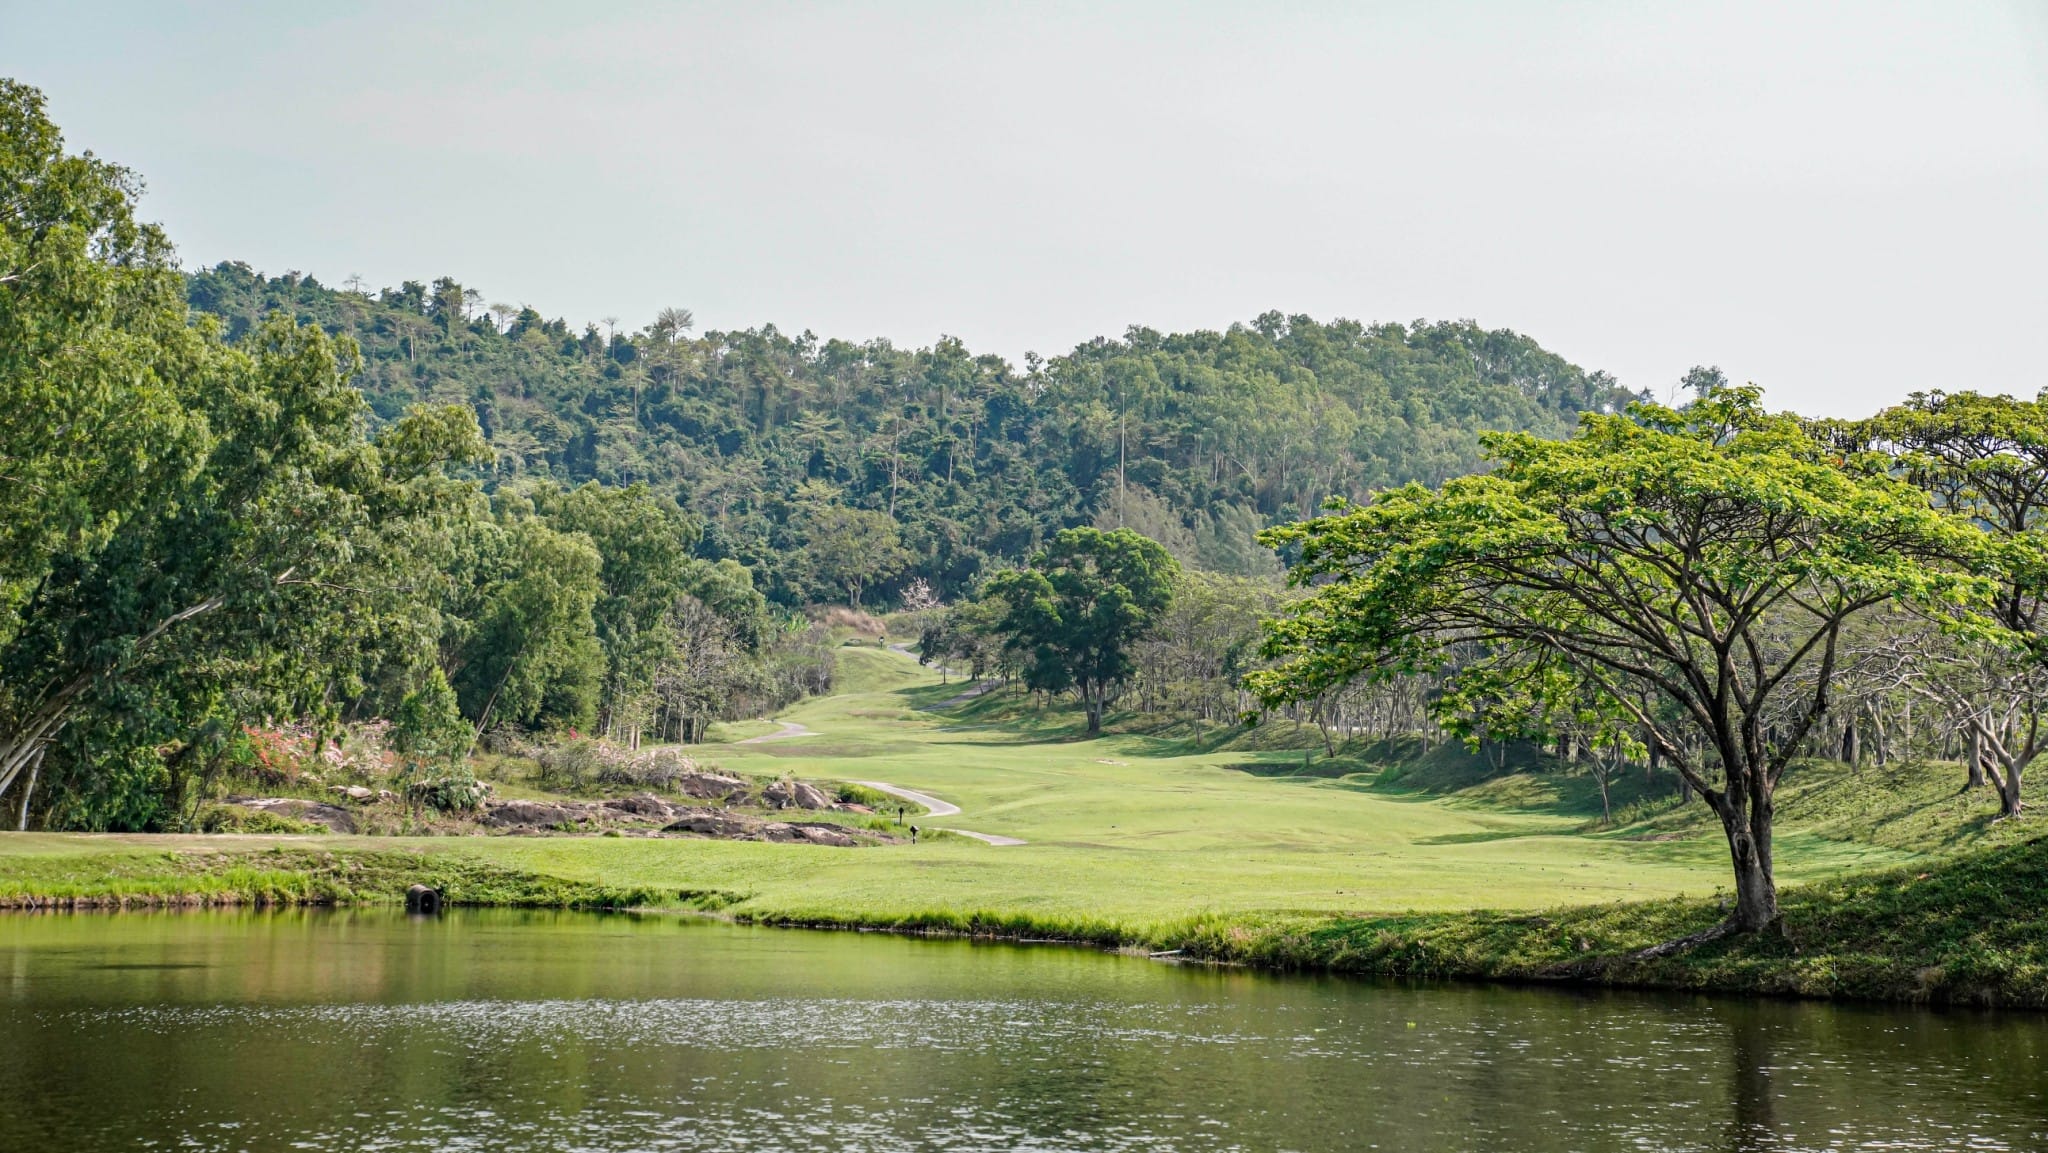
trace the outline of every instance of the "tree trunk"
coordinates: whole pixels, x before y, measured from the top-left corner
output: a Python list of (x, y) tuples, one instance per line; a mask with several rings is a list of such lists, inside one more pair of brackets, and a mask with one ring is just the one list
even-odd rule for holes
[(1963, 788), (1965, 792), (1982, 786), (1986, 783), (1984, 769), (1984, 752), (1982, 738), (1976, 726), (1972, 724), (1967, 726), (1964, 743), (1964, 758), (1966, 762), (1967, 778)]
[(18, 831), (27, 831), (33, 793), (39, 776), (39, 772), (44, 753), (43, 749), (39, 748), (30, 766), (29, 775), (24, 787), (18, 824)]
[(2022, 766), (2016, 756), (2005, 763), (2003, 775), (1999, 774), (1995, 765), (1991, 776), (2000, 796), (2000, 818), (2019, 816), (2023, 808), (2021, 790)]
[(1083, 687), (1082, 695), (1087, 721), (1087, 735), (1096, 736), (1100, 734), (1103, 708), (1100, 691)]
[(1742, 782), (1730, 781), (1730, 790), (1716, 807), (1729, 843), (1736, 882), (1736, 907), (1728, 921), (1737, 932), (1751, 932), (1764, 929), (1777, 920), (1779, 913), (1771, 858), (1772, 802), (1767, 795), (1746, 798), (1741, 794)]

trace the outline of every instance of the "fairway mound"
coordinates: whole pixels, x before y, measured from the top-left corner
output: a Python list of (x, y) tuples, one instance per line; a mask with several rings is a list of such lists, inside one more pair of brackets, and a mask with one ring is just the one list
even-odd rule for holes
[(1221, 767), (1254, 776), (1272, 778), (1342, 779), (1359, 771), (1358, 766), (1350, 763), (1329, 761), (1309, 763), (1290, 761), (1253, 761), (1226, 763)]

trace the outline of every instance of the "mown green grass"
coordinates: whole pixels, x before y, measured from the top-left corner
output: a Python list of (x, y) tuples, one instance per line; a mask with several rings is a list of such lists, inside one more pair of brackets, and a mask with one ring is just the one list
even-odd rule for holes
[[(1126, 721), (1101, 739), (1084, 739), (1076, 711), (1004, 692), (935, 711), (963, 689), (891, 652), (852, 646), (839, 651), (840, 692), (785, 712), (813, 735), (756, 744), (707, 744), (692, 752), (733, 771), (831, 781), (878, 780), (939, 795), (965, 811), (916, 823), (1024, 837), (1026, 846), (994, 847), (954, 836), (859, 850), (682, 839), (598, 838), (95, 837), (25, 834), (0, 837), (0, 901), (69, 895), (81, 899), (396, 900), (411, 881), (448, 886), (455, 899), (491, 903), (686, 906), (768, 923), (858, 926), (1079, 940), (1266, 964), (1387, 973), (1540, 979), (1713, 922), (1728, 863), (1719, 830), (1698, 807), (1679, 808), (1648, 785), (1617, 784), (1616, 800), (1652, 814), (1632, 826), (1588, 831), (1600, 808), (1592, 783), (1559, 767), (1490, 778), (1456, 745), (1420, 759), (1373, 747), (1291, 748), (1284, 734)], [(2017, 839), (2025, 824), (1989, 825), (1983, 797), (1955, 798), (1952, 766), (1854, 770), (1822, 764), (1797, 766), (1785, 789), (1776, 859), (1786, 896), (1790, 941), (1716, 946), (1658, 969), (1572, 970), (1606, 980), (1849, 995), (1998, 996), (2025, 1001), (2039, 982), (2030, 919), (2018, 909), (2012, 939), (1998, 935), (1985, 867), (1924, 889), (1928, 900), (1908, 906), (1885, 897), (1906, 878), (1945, 877), (1947, 853)]]
[(1781, 931), (1724, 939), (1650, 961), (1631, 961), (1634, 951), (1710, 928), (1726, 914), (1720, 901), (1689, 899), (1568, 907), (1532, 914), (1493, 912), (1283, 921), (1211, 921), (1162, 940), (1188, 954), (1262, 965), (1391, 976), (1480, 978), (1526, 981), (1592, 980), (1600, 983), (1816, 997), (1858, 998), (2048, 1008), (2048, 932), (2044, 932), (2037, 896), (2048, 882), (2048, 838), (1962, 853), (1929, 865), (1869, 872), (1785, 889)]
[[(1204, 916), (1363, 915), (1484, 908), (1511, 910), (1714, 892), (1725, 882), (1725, 853), (1718, 832), (1704, 826), (1656, 840), (1584, 835), (1584, 810), (1380, 788), (1359, 777), (1263, 776), (1231, 766), (1254, 765), (1292, 772), (1303, 749), (1247, 748), (1230, 733), (1124, 732), (1083, 740), (1076, 711), (997, 694), (937, 713), (927, 708), (960, 692), (904, 657), (869, 646), (839, 650), (840, 693), (801, 704), (783, 715), (817, 734), (758, 744), (703, 745), (692, 751), (731, 770), (823, 780), (877, 780), (932, 793), (964, 808), (958, 817), (919, 819), (928, 828), (949, 826), (1024, 838), (1024, 846), (992, 847), (958, 837), (861, 850), (674, 839), (594, 838), (312, 839), (327, 845), (445, 855), (602, 888), (710, 891), (739, 895), (732, 911), (759, 919), (886, 922), (1010, 916), (1117, 923), (1147, 933)], [(1912, 851), (1814, 835), (1787, 827), (1777, 855), (1786, 880), (1819, 878), (1913, 859)], [(0, 869), (51, 844), (51, 837), (0, 837)]]
[(386, 838), (193, 836), (189, 837), (18, 835), (0, 868), (0, 907), (119, 907), (173, 904), (402, 904), (408, 886), (421, 883), (441, 890), (451, 903), (496, 906), (579, 908), (668, 907), (722, 907), (730, 894), (603, 885), (501, 866), (473, 856), (389, 848), (395, 841)]

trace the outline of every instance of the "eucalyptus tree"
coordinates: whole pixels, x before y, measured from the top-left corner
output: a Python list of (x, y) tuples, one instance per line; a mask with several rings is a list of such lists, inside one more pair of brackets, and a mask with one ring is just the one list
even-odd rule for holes
[[(1841, 467), (1825, 445), (1795, 420), (1766, 413), (1756, 388), (1710, 387), (1683, 412), (1639, 403), (1625, 416), (1587, 415), (1570, 440), (1490, 433), (1485, 443), (1495, 468), (1432, 488), (1409, 484), (1361, 505), (1265, 534), (1268, 545), (1301, 547), (1293, 582), (1313, 591), (1270, 629), (1265, 653), (1280, 663), (1248, 678), (1265, 707), (1311, 698), (1353, 679), (1443, 669), (1449, 675), (1436, 707), (1451, 725), (1520, 731), (1569, 716), (1634, 732), (1674, 768), (1720, 819), (1729, 848), (1737, 897), (1732, 913), (1711, 935), (1765, 928), (1779, 917), (1773, 861), (1774, 792), (1801, 743), (1829, 711), (1846, 622), (1875, 605), (1945, 606), (1947, 627), (1988, 634), (1996, 544), (1982, 531), (1933, 509), (1922, 491), (1885, 473)], [(1448, 655), (1460, 647), (1473, 656), (1452, 671)]]

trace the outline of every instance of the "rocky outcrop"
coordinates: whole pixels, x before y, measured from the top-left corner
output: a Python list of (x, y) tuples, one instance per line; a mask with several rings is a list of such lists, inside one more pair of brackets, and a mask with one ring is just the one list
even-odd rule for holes
[(683, 808), (649, 792), (601, 802), (602, 807), (622, 814), (664, 820), (672, 819)]
[(838, 826), (821, 823), (790, 823), (780, 825), (772, 824), (763, 828), (763, 840), (782, 840), (781, 830), (789, 830), (789, 840), (836, 847), (854, 847), (859, 843), (844, 829)]
[(347, 809), (334, 805), (297, 798), (264, 798), (228, 797), (224, 803), (318, 825), (337, 833), (352, 834), (357, 831), (354, 817)]
[(815, 786), (799, 781), (778, 781), (763, 791), (763, 799), (769, 806), (777, 808), (797, 808), (811, 810), (833, 809), (835, 803), (833, 799)]
[(820, 822), (776, 822), (746, 815), (714, 810), (694, 810), (662, 829), (664, 833), (697, 835), (723, 839), (760, 841), (776, 843), (803, 843), (839, 847), (858, 847), (862, 842), (842, 827)]
[(689, 811), (662, 829), (663, 833), (698, 835), (723, 839), (748, 839), (753, 837), (766, 822), (761, 819), (717, 810), (698, 809)]
[(587, 822), (593, 815), (594, 805), (523, 800), (490, 801), (485, 805), (482, 820), (486, 826), (497, 829), (535, 831), (565, 830)]
[(691, 772), (680, 775), (676, 781), (676, 789), (684, 795), (695, 798), (724, 800), (738, 797), (747, 793), (749, 787), (747, 782), (738, 778), (707, 772)]

